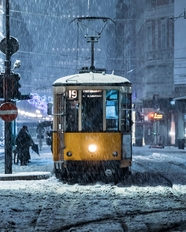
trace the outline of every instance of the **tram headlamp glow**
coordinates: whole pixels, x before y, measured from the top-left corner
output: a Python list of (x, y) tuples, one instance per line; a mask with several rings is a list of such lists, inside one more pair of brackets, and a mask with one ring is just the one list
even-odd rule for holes
[(69, 151), (65, 154), (69, 157), (72, 156), (72, 152)]
[(88, 147), (89, 152), (93, 152), (92, 153), (96, 151), (97, 150), (97, 146), (94, 144), (90, 144)]

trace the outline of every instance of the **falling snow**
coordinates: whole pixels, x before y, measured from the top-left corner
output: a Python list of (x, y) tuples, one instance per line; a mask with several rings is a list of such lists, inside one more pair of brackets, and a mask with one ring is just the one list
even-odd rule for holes
[[(52, 157), (49, 147), (44, 147), (40, 156), (32, 152), (31, 154), (32, 158), (28, 166), (22, 166), (13, 164), (13, 176), (17, 175), (22, 176), (32, 174), (38, 172), (42, 175), (49, 172), (52, 174), (48, 179), (30, 180), (0, 181), (0, 202), (1, 214), (0, 225), (1, 231), (48, 231), (76, 231), (80, 232), (89, 231), (102, 231), (106, 232), (123, 231), (184, 231), (186, 224), (186, 207), (185, 203), (186, 191), (186, 160), (185, 151), (174, 147), (166, 147), (163, 149), (150, 149), (147, 147), (133, 147), (133, 164), (131, 168), (131, 175), (124, 181), (117, 184), (96, 182), (85, 185), (63, 183), (53, 176), (53, 166)], [(0, 170), (1, 172), (0, 177), (4, 176), (3, 172), (4, 164), (1, 159)]]

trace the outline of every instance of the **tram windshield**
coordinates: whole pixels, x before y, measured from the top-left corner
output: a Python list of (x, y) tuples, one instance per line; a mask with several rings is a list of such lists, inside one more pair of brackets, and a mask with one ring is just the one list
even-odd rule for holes
[[(64, 126), (64, 130), (68, 132), (74, 132), (78, 131), (91, 132), (111, 131), (115, 131), (130, 132), (132, 127), (131, 114), (131, 93), (121, 93), (117, 90), (104, 90), (82, 90), (81, 94), (78, 95), (78, 91), (74, 90), (70, 90), (66, 95), (66, 101), (61, 101), (60, 105), (65, 105), (62, 107), (66, 112), (66, 118), (63, 124), (61, 120), (60, 124), (65, 125)], [(58, 116), (62, 118), (63, 120), (63, 116)], [(118, 113), (120, 108), (120, 114)]]
[(82, 131), (102, 131), (103, 129), (103, 94), (102, 90), (84, 90), (82, 93)]

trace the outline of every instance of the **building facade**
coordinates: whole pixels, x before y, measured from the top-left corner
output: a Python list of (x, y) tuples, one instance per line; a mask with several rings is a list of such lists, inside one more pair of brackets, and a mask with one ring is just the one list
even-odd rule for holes
[[(134, 121), (135, 141), (136, 145), (149, 144), (153, 141), (153, 143), (158, 143), (160, 138), (164, 145), (177, 145), (180, 139), (185, 138), (185, 102), (182, 97), (185, 89), (185, 81), (184, 77), (185, 73), (184, 67), (185, 61), (183, 53), (181, 55), (179, 51), (184, 51), (185, 45), (180, 41), (184, 40), (184, 26), (186, 22), (184, 19), (184, 13), (185, 3), (172, 0), (166, 0), (162, 1), (156, 0), (146, 0), (137, 2), (131, 1), (123, 1), (123, 7), (126, 11), (126, 18), (134, 22), (135, 26), (134, 31), (132, 26), (127, 30), (123, 39), (125, 44), (123, 54), (125, 62), (125, 72), (133, 84), (133, 102), (135, 105), (135, 117)], [(150, 116), (152, 112), (162, 113), (164, 118), (160, 119), (152, 119)], [(127, 26), (123, 25), (124, 28), (130, 25), (129, 23)]]
[[(101, 33), (101, 36), (94, 49), (95, 55), (95, 66), (98, 68), (104, 68), (109, 72), (113, 71), (117, 74), (126, 77), (133, 83), (134, 123), (134, 143), (137, 145), (148, 144), (152, 142), (153, 134), (161, 134), (164, 140), (164, 145), (173, 145), (177, 144), (177, 139), (184, 139), (185, 131), (185, 125), (186, 115), (184, 95), (186, 89), (184, 48), (186, 47), (184, 40), (185, 35), (184, 28), (186, 23), (183, 12), (186, 7), (184, 0), (174, 1), (176, 0), (143, 0), (137, 1), (119, 0), (115, 1), (111, 0), (83, 0), (79, 1), (73, 0), (49, 0), (45, 1), (41, 0), (10, 0), (10, 34), (19, 40), (20, 47), (18, 52), (12, 56), (12, 63), (17, 59), (21, 60), (22, 65), (18, 71), (21, 75), (21, 80), (22, 86), (21, 90), (23, 94), (31, 93), (35, 93), (48, 101), (52, 94), (52, 83), (59, 77), (78, 72), (81, 68), (90, 66), (90, 45), (84, 37), (86, 32), (76, 19), (77, 17), (96, 16), (108, 17), (111, 19)], [(153, 112), (162, 112), (163, 116), (162, 120), (152, 120), (148, 115)], [(4, 1), (0, 1), (2, 8), (3, 6)]]
[[(135, 96), (142, 102), (136, 109), (137, 116), (141, 113), (143, 117), (136, 117), (136, 129), (137, 135), (139, 138), (143, 134), (143, 143), (146, 144), (154, 143), (155, 144), (159, 143), (158, 138), (160, 134), (162, 141), (166, 145), (172, 145), (176, 143), (175, 134), (176, 134), (175, 127), (175, 107), (171, 103), (174, 93), (174, 23), (170, 18), (174, 17), (174, 1), (154, 1), (146, 1), (138, 16), (141, 22), (137, 23), (136, 34), (137, 39), (136, 50), (136, 55), (139, 59), (136, 63), (136, 70), (135, 75), (138, 77), (142, 87), (137, 89)], [(163, 120), (151, 120), (148, 115), (152, 112), (159, 112), (159, 111), (163, 112)]]

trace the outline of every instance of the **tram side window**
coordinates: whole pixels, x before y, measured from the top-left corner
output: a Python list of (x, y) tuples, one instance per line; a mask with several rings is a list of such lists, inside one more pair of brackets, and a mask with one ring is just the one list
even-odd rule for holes
[(123, 93), (122, 95), (121, 93), (121, 131), (127, 132), (131, 131), (132, 127), (131, 110), (131, 94), (127, 93)]
[(87, 131), (98, 132), (103, 130), (103, 95), (101, 90), (84, 90), (82, 94), (82, 131)]
[(65, 99), (63, 94), (57, 94), (56, 97), (56, 102), (57, 100), (56, 107), (56, 111), (59, 115), (57, 117), (57, 121), (58, 129), (64, 131), (65, 129), (65, 121), (64, 116), (61, 115), (64, 113), (65, 113)]
[(121, 106), (122, 108), (131, 109), (131, 94), (129, 93), (122, 93), (121, 96)]
[(78, 106), (77, 91), (73, 90), (69, 90), (69, 91), (67, 95), (66, 108), (66, 131), (69, 132), (78, 131)]
[(110, 90), (106, 91), (106, 129), (112, 131), (117, 131), (118, 129), (118, 91), (116, 90)]

